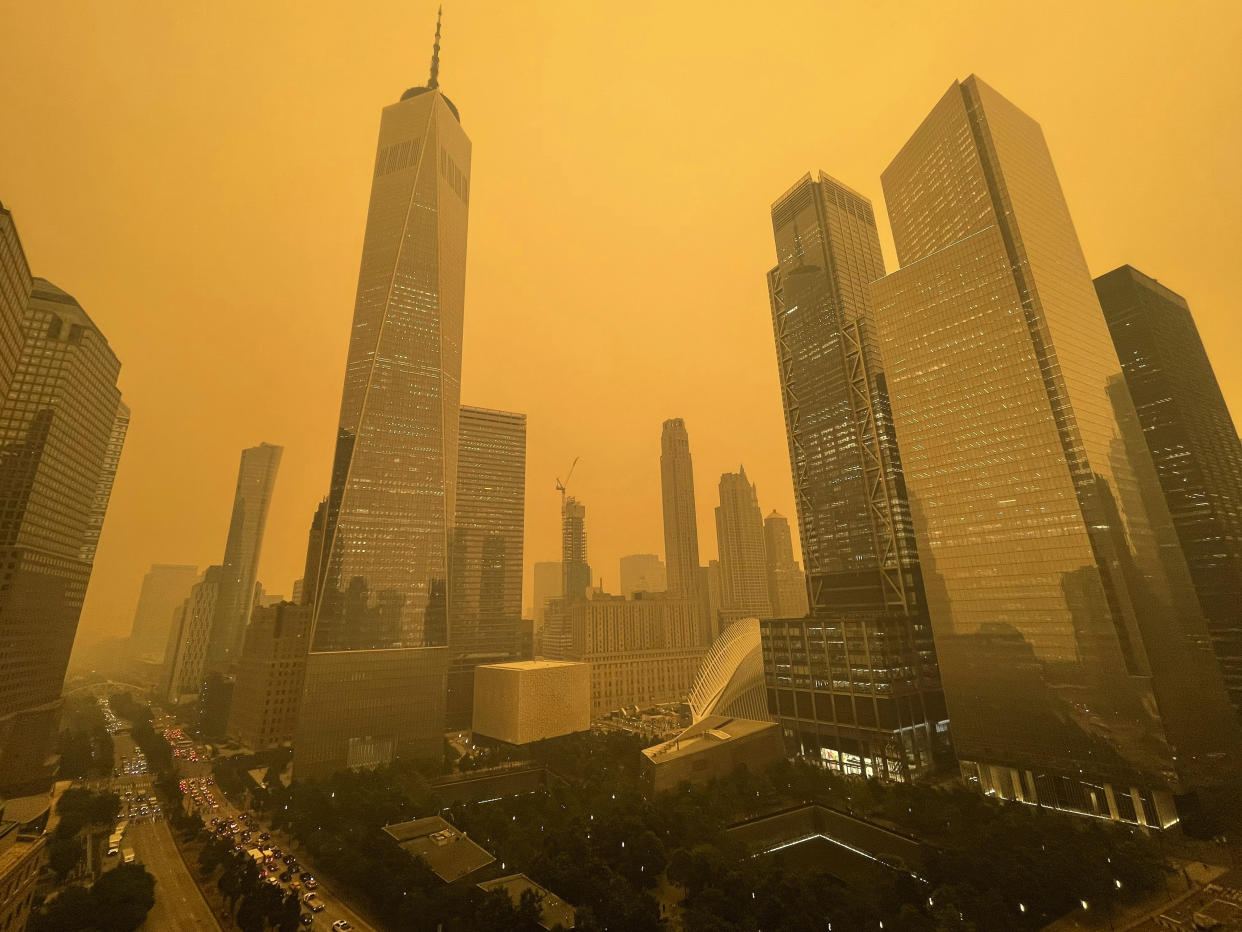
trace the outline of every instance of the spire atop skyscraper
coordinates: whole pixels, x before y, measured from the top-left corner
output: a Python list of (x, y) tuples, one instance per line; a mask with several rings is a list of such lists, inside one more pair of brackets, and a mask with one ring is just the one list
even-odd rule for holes
[(442, 6), (439, 6), (437, 13), (437, 19), (430, 70), (430, 75), (427, 87), (433, 89), (438, 88), (439, 58)]

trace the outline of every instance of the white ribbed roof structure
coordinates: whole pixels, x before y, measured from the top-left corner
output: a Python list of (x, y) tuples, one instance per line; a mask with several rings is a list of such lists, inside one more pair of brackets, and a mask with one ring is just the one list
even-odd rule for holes
[(774, 720), (767, 709), (762, 657), (759, 619), (747, 618), (735, 622), (719, 635), (702, 661), (689, 695), (689, 703), (695, 724), (709, 716), (718, 715), (770, 722)]

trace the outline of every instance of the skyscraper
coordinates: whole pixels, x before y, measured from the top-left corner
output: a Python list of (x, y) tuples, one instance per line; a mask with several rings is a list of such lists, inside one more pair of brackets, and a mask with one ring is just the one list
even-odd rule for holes
[(165, 653), (164, 677), (159, 687), (164, 700), (174, 705), (196, 702), (201, 694), (209, 667), (209, 654), (214, 620), (217, 614), (222, 582), (223, 571), (221, 566), (216, 565), (207, 568), (200, 580), (192, 586), (188, 595), (174, 616)]
[(210, 635), (207, 663), (214, 668), (233, 665), (239, 656), (255, 598), (258, 566), (267, 515), (283, 448), (272, 444), (263, 443), (242, 451), (228, 535), (221, 569), (219, 591)]
[(447, 664), (448, 538), (455, 510), (465, 274), (471, 147), (455, 107), (439, 88), (439, 27), (427, 85), (411, 88), (382, 112), (323, 538), (324, 548), (316, 588), (312, 643), (295, 748), (295, 769), (301, 777), (324, 775), (348, 767), (378, 766), (399, 756), (440, 757)]
[(720, 504), (715, 508), (715, 515), (722, 588), (722, 611), (730, 621), (745, 617), (771, 618), (771, 608), (768, 596), (764, 542), (763, 518), (758, 504), (756, 487), (746, 478), (744, 467), (740, 467), (739, 473), (722, 473), (719, 485)]
[(119, 415), (124, 410), (116, 384), (120, 364), (105, 338), (76, 300), (49, 282), (35, 278), (22, 320), (24, 341), (0, 415), (0, 564), (5, 567), (0, 597), (0, 792), (46, 789), (52, 775), (48, 765), (59, 714), (64, 677), (90, 574), (99, 525), (116, 465)]
[(1096, 279), (1094, 283), (1156, 471), (1234, 707), (1242, 713), (1242, 445), (1185, 299), (1128, 264)]
[(570, 602), (585, 599), (592, 583), (591, 569), (588, 562), (587, 535), (585, 524), (585, 506), (573, 496), (567, 496), (562, 503), (562, 550), (563, 598)]
[(504, 662), (518, 659), (522, 599), (526, 426), (526, 415), (462, 405), (460, 418), (456, 510), (452, 539), (449, 642), (451, 656), (447, 685), (447, 719), (449, 728), (469, 728), (471, 719), (474, 669), (478, 664)]
[(292, 741), (302, 692), (309, 642), (310, 606), (287, 602), (256, 608), (246, 631), (228, 718), (227, 733), (241, 745), (255, 750), (277, 746)]
[(764, 520), (764, 534), (768, 592), (773, 616), (777, 618), (794, 619), (804, 617), (809, 610), (805, 575), (793, 556), (792, 537), (788, 520), (774, 510)]
[(0, 202), (0, 397), (6, 397), (20, 359), (24, 340), (23, 319), (32, 288), (32, 277), (11, 212)]
[(947, 728), (896, 444), (891, 425), (884, 369), (877, 347), (867, 284), (885, 273), (874, 216), (869, 200), (822, 172), (817, 179), (807, 174), (773, 204), (771, 213), (778, 263), (768, 274), (769, 295), (802, 551), (808, 578), (811, 618), (782, 616), (761, 626), (772, 713), (780, 719), (788, 745), (806, 758), (836, 771), (898, 781), (918, 778), (933, 768)]
[(974, 76), (953, 84), (881, 176), (901, 269), (873, 285), (873, 301), (954, 740), (965, 778), (997, 796), (1132, 823), (1166, 826), (1195, 809), (1195, 791), (1237, 771), (1238, 732), (1132, 403), (1042, 132), (1035, 121)]
[(173, 617), (189, 594), (189, 590), (200, 578), (198, 568), (192, 565), (154, 564), (144, 578), (135, 612), (129, 639), (129, 655), (135, 658), (151, 655), (162, 657), (168, 640)]
[(563, 573), (562, 564), (558, 561), (543, 561), (533, 564), (533, 612), (536, 629), (543, 626), (548, 600), (563, 596)]
[(620, 585), (622, 597), (631, 598), (635, 592), (646, 592), (651, 593), (664, 592), (668, 589), (666, 566), (657, 554), (632, 554), (620, 557)]
[(666, 567), (668, 592), (675, 595), (688, 596), (697, 591), (700, 563), (692, 462), (685, 422), (680, 418), (665, 420), (662, 431), (660, 459)]

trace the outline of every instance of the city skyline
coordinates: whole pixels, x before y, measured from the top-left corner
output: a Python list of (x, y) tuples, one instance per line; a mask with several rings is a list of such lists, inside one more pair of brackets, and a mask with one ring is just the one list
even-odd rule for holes
[[(1037, 32), (1025, 38), (1030, 61), (1004, 62), (999, 54), (972, 46), (968, 34), (944, 53), (920, 61), (864, 108), (832, 106), (844, 119), (838, 128), (786, 134), (787, 139), (747, 167), (736, 194), (718, 206), (696, 196), (689, 208), (695, 217), (726, 224), (730, 252), (710, 266), (721, 280), (700, 297), (693, 298), (686, 318), (673, 324), (681, 334), (704, 328), (722, 306), (728, 311), (717, 325), (716, 355), (692, 375), (671, 375), (659, 394), (641, 391), (640, 380), (616, 377), (639, 396), (624, 406), (604, 401), (594, 386), (579, 398), (561, 399), (559, 390), (516, 385), (486, 371), (487, 360), (465, 358), (463, 401), (527, 412), (530, 418), (530, 456), (527, 479), (526, 591), (531, 592), (530, 565), (535, 561), (556, 559), (559, 549), (559, 515), (553, 481), (575, 454), (583, 457), (574, 478), (574, 491), (590, 508), (592, 564), (610, 590), (617, 591), (616, 562), (624, 553), (660, 552), (659, 473), (649, 446), (631, 453), (619, 441), (617, 430), (648, 436), (668, 417), (684, 417), (696, 440), (698, 523), (709, 530), (716, 478), (742, 460), (764, 492), (764, 507), (792, 516), (794, 510), (780, 415), (780, 404), (764, 322), (753, 313), (765, 298), (752, 279), (767, 253), (762, 205), (770, 202), (772, 182), (825, 164), (826, 152), (840, 150), (844, 163), (835, 157), (830, 167), (872, 199), (879, 215), (884, 213), (877, 175), (903, 134), (934, 101), (935, 90), (953, 76), (974, 71), (1028, 105), (1059, 149), (1067, 152), (1058, 165), (1078, 222), (1091, 272), (1098, 275), (1126, 261), (1146, 270), (1189, 299), (1227, 399), (1238, 409), (1242, 383), (1221, 356), (1232, 332), (1224, 318), (1229, 308), (1222, 255), (1210, 242), (1193, 256), (1176, 248), (1175, 233), (1195, 224), (1196, 203), (1213, 199), (1196, 194), (1197, 175), (1187, 181), (1186, 196), (1165, 214), (1166, 226), (1126, 221), (1131, 202), (1165, 188), (1171, 167), (1189, 159), (1176, 155), (1193, 151), (1207, 176), (1228, 145), (1205, 145), (1189, 115), (1158, 104), (1187, 95), (1187, 87), (1196, 87), (1196, 114), (1224, 107), (1229, 95), (1203, 76), (1223, 67), (1211, 34), (1192, 18), (1184, 23), (1169, 22), (1163, 32), (1197, 43), (1202, 52), (1192, 81), (1187, 72), (1161, 76), (1159, 88), (1145, 85), (1143, 76), (1127, 73), (1147, 102), (1140, 106), (1129, 101), (1130, 85), (1111, 81), (1084, 82), (1081, 67), (1072, 65), (1064, 75), (1048, 76), (1037, 67), (1033, 52), (1038, 42), (1051, 40), (1065, 53), (1078, 49), (1100, 54), (1086, 35), (1076, 38)], [(223, 386), (201, 361), (205, 352), (235, 345), (227, 334), (243, 318), (255, 330), (249, 342), (262, 347), (269, 340), (285, 339), (304, 362), (284, 369), (337, 371), (342, 349), (339, 336), (347, 318), (361, 240), (362, 215), (377, 108), (396, 85), (416, 80), (425, 67), (423, 42), (391, 43), (397, 52), (356, 79), (338, 74), (320, 76), (297, 64), (302, 53), (293, 43), (305, 38), (298, 30), (325, 27), (324, 14), (317, 14), (276, 46), (275, 54), (289, 57), (286, 79), (306, 84), (305, 97), (286, 94), (283, 83), (257, 83), (258, 98), (296, 96), (280, 119), (303, 118), (312, 99), (341, 141), (330, 146), (317, 136), (312, 149), (320, 154), (284, 149), (280, 158), (297, 160), (290, 170), (296, 180), (313, 178), (332, 222), (325, 226), (339, 229), (328, 242), (298, 233), (288, 245), (301, 258), (289, 259), (271, 245), (247, 240), (243, 251), (256, 254), (247, 262), (274, 263), (279, 272), (287, 261), (332, 268), (316, 287), (323, 295), (306, 300), (300, 292), (274, 300), (266, 284), (243, 302), (224, 296), (202, 276), (218, 272), (220, 256), (206, 269), (165, 248), (150, 250), (222, 307), (210, 320), (156, 268), (141, 273), (154, 275), (155, 294), (202, 330), (201, 338), (159, 361), (146, 352), (138, 315), (126, 320), (131, 296), (104, 280), (106, 269), (81, 256), (83, 241), (117, 212), (88, 178), (75, 183), (83, 221), (81, 236), (64, 234), (64, 195), (53, 190), (54, 179), (43, 175), (38, 164), (57, 144), (55, 134), (45, 143), (31, 132), (32, 145), (20, 152), (0, 147), (0, 174), (6, 185), (4, 201), (16, 214), (33, 266), (50, 270), (90, 307), (95, 316), (118, 333), (113, 343), (127, 363), (121, 386), (136, 413), (81, 626), (82, 643), (102, 634), (125, 635), (145, 570), (152, 564), (168, 562), (210, 564), (226, 527), (232, 451), (268, 438), (287, 447), (281, 483), (275, 494), (259, 579), (272, 591), (288, 592), (304, 561), (306, 517), (319, 499), (332, 450), (322, 439), (335, 402), (331, 383), (322, 388), (280, 372), (274, 393), (225, 430), (220, 423), (226, 407), (255, 394), (257, 385), (272, 379), (275, 368), (256, 354), (240, 363), (237, 384)], [(467, 343), (479, 350), (486, 330), (495, 329), (507, 338), (485, 341), (510, 346), (530, 359), (533, 336), (510, 339), (522, 329), (523, 309), (545, 306), (533, 296), (546, 279), (518, 269), (512, 249), (497, 249), (498, 219), (515, 209), (516, 187), (494, 171), (473, 222), (471, 254), (479, 261), (469, 274), (467, 290), (474, 317), (468, 317)], [(500, 101), (485, 99), (496, 88), (481, 60), (491, 56), (518, 75), (529, 75), (516, 51), (495, 47), (496, 24), (483, 28), (469, 10), (446, 11), (445, 68), (452, 75), (455, 101), (470, 114), (470, 132), (480, 149), (488, 138), (493, 169), (498, 166), (498, 139), (511, 129), (511, 118), (499, 112)], [(600, 350), (565, 349), (603, 343), (622, 357), (608, 364), (661, 366), (664, 351), (645, 344), (637, 351), (615, 341), (632, 324), (610, 299), (605, 309), (574, 325), (555, 351), (541, 349), (540, 362), (568, 367), (567, 374), (576, 378), (598, 362)], [(600, 93), (583, 66), (583, 55), (565, 50), (549, 39), (541, 50), (549, 80), (538, 82), (542, 94), (535, 101), (547, 134), (569, 134), (583, 103), (579, 96)], [(277, 185), (255, 219), (263, 230), (289, 216), (295, 191), (286, 189), (268, 156), (251, 165), (230, 149), (206, 157), (212, 170), (206, 187), (232, 205), (234, 197)], [(705, 51), (692, 53), (705, 72), (701, 80), (670, 69), (673, 50), (686, 44), (688, 24), (680, 15), (666, 16), (659, 35), (637, 49), (641, 59), (662, 75), (660, 82), (679, 81), (694, 93), (725, 74), (726, 64)], [(186, 472), (175, 480), (154, 474), (168, 465), (153, 451), (157, 442), (177, 429), (185, 405), (202, 408), (209, 427), (226, 438), (205, 448), (187, 439), (191, 455), (178, 458)], [(118, 90), (116, 99), (91, 99), (92, 107), (118, 107), (124, 124), (145, 126), (146, 117), (125, 103), (130, 66), (87, 57), (55, 79), (87, 83), (78, 68), (100, 73)], [(631, 220), (637, 216), (610, 200), (606, 209), (623, 220), (623, 233), (611, 239), (634, 262), (644, 266), (675, 244), (661, 233), (649, 247)], [(834, 72), (810, 75), (801, 66), (766, 62), (760, 84), (765, 98), (780, 81), (803, 80), (806, 88), (793, 96), (800, 107), (833, 84)], [(126, 149), (106, 135), (95, 118), (84, 123), (89, 141), (100, 142), (121, 174), (116, 191), (133, 192), (124, 163)], [(674, 138), (680, 152), (693, 150), (692, 140), (706, 138), (720, 113), (687, 113)], [(170, 106), (199, 79), (193, 71), (159, 85), (154, 107)], [(1140, 139), (1149, 145), (1157, 134), (1180, 140), (1159, 150), (1129, 145), (1133, 125), (1154, 106), (1157, 127), (1144, 127)], [(328, 54), (343, 56), (375, 47), (374, 34), (348, 30)], [(590, 13), (546, 11), (534, 17), (538, 25), (561, 16), (556, 35), (587, 26)], [(691, 176), (678, 173), (667, 182), (656, 183), (655, 164), (644, 159), (635, 165), (642, 183), (653, 183), (653, 196), (665, 191), (665, 184), (685, 184)], [(432, 9), (411, 9), (398, 16), (413, 36), (423, 37)], [(160, 144), (169, 163), (177, 163), (189, 130), (174, 121), (177, 132)], [(611, 131), (582, 140), (574, 150), (591, 163), (597, 146), (611, 146), (616, 138)], [(639, 117), (615, 91), (604, 98), (623, 124)], [(754, 427), (743, 443), (730, 428), (740, 398), (744, 415)], [(643, 15), (621, 25), (617, 45), (652, 25)], [(257, 265), (233, 266), (225, 277), (259, 285)], [(16, 132), (34, 116), (6, 96), (0, 102), (14, 114)], [(728, 72), (745, 63), (763, 45), (762, 35), (742, 47), (741, 60), (727, 62)], [(583, 175), (573, 174), (570, 192), (578, 201), (604, 196), (582, 186)], [(548, 135), (534, 153), (518, 154), (521, 159), (563, 148), (561, 135)], [(856, 127), (877, 120), (875, 141), (856, 141)], [(125, 218), (121, 232), (146, 244), (149, 234)], [(708, 180), (733, 162), (732, 158), (698, 166)], [(28, 67), (33, 75), (45, 75), (44, 66), (26, 60), (20, 50), (11, 67)], [(515, 282), (521, 306), (496, 300), (497, 288), (508, 291)], [(567, 326), (567, 318), (552, 307), (546, 332)], [(702, 563), (713, 558), (712, 534), (701, 533)], [(186, 373), (183, 384), (170, 392), (169, 364)], [(721, 21), (730, 36), (740, 36), (744, 18)], [(257, 22), (255, 39), (272, 36), (276, 22)], [(156, 167), (143, 160), (146, 171), (158, 170), (153, 183), (168, 184), (162, 160)], [(540, 228), (557, 243), (567, 243), (565, 228)], [(655, 265), (652, 279), (668, 287), (667, 265)], [(148, 65), (161, 80), (170, 63), (159, 57)], [(891, 268), (893, 255), (885, 223), (880, 238)], [(71, 168), (63, 155), (49, 161), (61, 176)], [(89, 13), (83, 23), (108, 34), (117, 26), (92, 21)], [(152, 329), (166, 340), (175, 322), (161, 321)], [(1232, 216), (1220, 220), (1221, 241), (1230, 239)], [(678, 283), (669, 296), (684, 306), (688, 295)], [(67, 39), (70, 52), (85, 40), (72, 28)], [(682, 266), (694, 255), (677, 246), (675, 265)], [(857, 52), (858, 61), (875, 56), (878, 44)], [(1088, 24), (1109, 21), (1104, 11), (1088, 14)], [(570, 77), (587, 83), (571, 96), (568, 87)], [(220, 391), (219, 410), (209, 398), (208, 386)], [(1091, 197), (1096, 188), (1108, 188), (1110, 200)], [(566, 170), (567, 157), (553, 159), (558, 171)], [(138, 503), (144, 495), (159, 503), (153, 508)], [(782, 29), (783, 14), (765, 29)], [(661, 115), (661, 127), (672, 128), (671, 117)], [(693, 387), (711, 386), (711, 399)], [(625, 305), (642, 304), (629, 292)], [(50, 59), (63, 68), (63, 52)], [(582, 424), (600, 424), (585, 433)], [(509, 108), (514, 98), (501, 94)], [(245, 162), (248, 176), (237, 174)], [(36, 11), (19, 14), (38, 19)], [(620, 54), (607, 45), (605, 54)], [(658, 216), (672, 217), (664, 207)], [(667, 298), (653, 304), (667, 307)], [(216, 257), (215, 246), (205, 252)]]

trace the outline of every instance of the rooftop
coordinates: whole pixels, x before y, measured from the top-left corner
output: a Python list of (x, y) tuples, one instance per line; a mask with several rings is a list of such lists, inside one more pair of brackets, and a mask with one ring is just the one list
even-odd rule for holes
[(520, 902), (520, 897), (525, 890), (533, 890), (541, 895), (541, 914), (539, 923), (542, 928), (550, 930), (559, 924), (566, 930), (575, 928), (575, 912), (574, 908), (546, 889), (532, 881), (527, 875), (520, 873), (479, 883), (478, 887), (485, 891), (504, 889), (515, 906)]
[(775, 723), (721, 716), (709, 716), (692, 725), (676, 737), (663, 743), (643, 750), (643, 754), (654, 763), (663, 763), (699, 752), (707, 748), (754, 735), (768, 729), (779, 728)]
[(566, 661), (540, 660), (530, 660), (528, 661), (519, 661), (491, 664), (485, 665), (490, 669), (529, 671), (556, 668), (582, 666), (580, 662)]
[(443, 818), (433, 816), (411, 821), (385, 826), (383, 831), (394, 839), (410, 856), (422, 859), (443, 882), (452, 883), (494, 862), (495, 858), (487, 851), (473, 842)]

